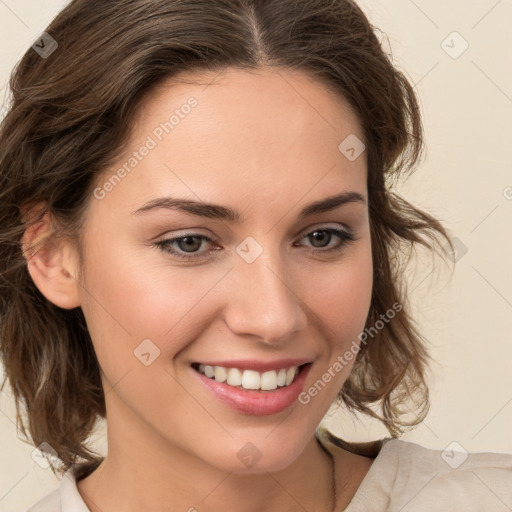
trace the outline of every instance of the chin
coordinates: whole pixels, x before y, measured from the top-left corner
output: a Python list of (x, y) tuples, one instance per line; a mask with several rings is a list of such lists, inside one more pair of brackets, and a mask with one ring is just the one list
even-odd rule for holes
[[(269, 436), (267, 432), (251, 436), (240, 436), (239, 440), (233, 439), (218, 450), (212, 451), (212, 442), (207, 453), (199, 453), (202, 459), (214, 466), (224, 471), (240, 474), (255, 474), (267, 472), (277, 472), (286, 468), (295, 461), (305, 447), (298, 439), (294, 439), (288, 435), (284, 436), (285, 428), (280, 435), (276, 432)], [(221, 446), (221, 441), (217, 446)]]

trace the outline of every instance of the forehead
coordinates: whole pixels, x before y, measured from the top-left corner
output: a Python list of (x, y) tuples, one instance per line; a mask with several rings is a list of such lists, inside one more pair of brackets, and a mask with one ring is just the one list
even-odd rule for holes
[[(153, 122), (155, 116), (162, 117), (183, 106), (184, 102), (192, 96), (198, 101), (198, 108), (194, 108), (195, 116), (190, 116), (193, 123), (195, 118), (201, 118), (201, 124), (223, 122), (227, 128), (231, 124), (248, 129), (265, 126), (268, 133), (275, 136), (277, 128), (286, 127), (285, 133), (294, 134), (307, 127), (314, 128), (323, 133), (329, 130), (342, 135), (348, 129), (362, 140), (363, 136), (358, 117), (343, 96), (313, 77), (305, 71), (282, 68), (264, 67), (256, 69), (243, 69), (229, 68), (214, 72), (199, 71), (183, 73), (160, 82), (143, 100), (139, 106), (136, 122), (146, 129), (148, 122)], [(217, 127), (222, 131), (222, 126)]]
[[(265, 68), (254, 71), (227, 69), (217, 72), (199, 72), (184, 74), (164, 80), (148, 94), (139, 105), (125, 152), (109, 173), (133, 160), (134, 167), (109, 196), (109, 201), (117, 198), (133, 210), (143, 201), (165, 194), (219, 203), (226, 192), (230, 192), (229, 202), (251, 197), (258, 204), (284, 194), (295, 203), (309, 191), (317, 190), (308, 196), (309, 201), (347, 189), (366, 192), (366, 154), (353, 161), (343, 155), (339, 147), (348, 136), (363, 141), (363, 135), (359, 120), (344, 98), (303, 72), (292, 70)], [(149, 140), (151, 147), (138, 162), (133, 159), (133, 152), (148, 145)]]

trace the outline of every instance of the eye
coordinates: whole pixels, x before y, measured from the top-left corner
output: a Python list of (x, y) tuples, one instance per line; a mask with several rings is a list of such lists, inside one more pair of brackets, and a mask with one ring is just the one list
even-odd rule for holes
[[(313, 253), (330, 253), (333, 251), (340, 251), (351, 242), (355, 241), (356, 239), (352, 233), (341, 229), (329, 227), (325, 228), (317, 229), (305, 235), (302, 239), (308, 239), (313, 241)], [(329, 243), (333, 240), (333, 236), (339, 239), (339, 244), (329, 247)]]
[[(204, 257), (208, 251), (200, 251), (204, 244), (213, 244), (213, 240), (206, 236), (196, 233), (189, 233), (182, 236), (162, 240), (154, 243), (160, 250), (180, 259), (189, 260)], [(352, 233), (341, 229), (329, 227), (313, 230), (301, 238), (304, 239), (311, 239), (313, 243), (311, 252), (316, 253), (330, 253), (340, 251), (351, 242), (357, 240)], [(334, 246), (328, 244), (336, 238), (340, 241)], [(218, 248), (210, 250), (218, 250)]]
[[(183, 236), (171, 238), (159, 241), (156, 244), (161, 250), (179, 258), (189, 260), (203, 256), (205, 251), (197, 253), (197, 250), (201, 247), (203, 242), (206, 241), (212, 243), (214, 242), (206, 236), (195, 233), (187, 234)], [(178, 250), (174, 249), (177, 245)]]

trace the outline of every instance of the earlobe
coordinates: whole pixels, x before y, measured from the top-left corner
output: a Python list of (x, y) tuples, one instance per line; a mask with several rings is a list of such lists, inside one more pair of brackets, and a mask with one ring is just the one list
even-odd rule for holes
[(70, 309), (80, 306), (79, 284), (75, 278), (76, 272), (76, 258), (75, 249), (71, 242), (63, 239), (55, 238), (48, 211), (41, 220), (27, 228), (22, 239), (23, 252), (27, 261), (27, 269), (34, 283), (41, 293), (52, 303), (64, 309)]

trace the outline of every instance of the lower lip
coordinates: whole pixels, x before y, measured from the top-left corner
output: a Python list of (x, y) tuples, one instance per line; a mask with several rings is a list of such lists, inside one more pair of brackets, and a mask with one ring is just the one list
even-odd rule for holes
[(244, 414), (262, 416), (276, 414), (283, 411), (292, 405), (297, 399), (303, 388), (305, 380), (311, 366), (311, 362), (307, 366), (303, 367), (292, 383), (288, 386), (281, 387), (271, 391), (247, 390), (231, 386), (225, 383), (221, 383), (207, 377), (191, 367), (193, 372), (207, 388), (211, 392), (224, 404), (233, 409)]

